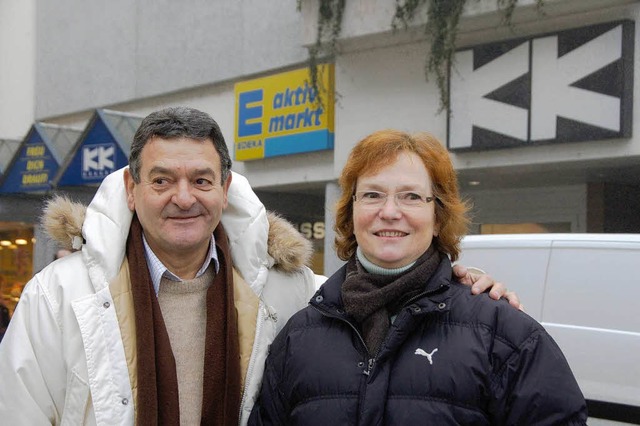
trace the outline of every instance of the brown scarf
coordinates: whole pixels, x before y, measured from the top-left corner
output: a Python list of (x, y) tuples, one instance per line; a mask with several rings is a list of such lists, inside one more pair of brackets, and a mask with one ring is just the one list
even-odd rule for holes
[(369, 273), (362, 267), (355, 253), (347, 263), (346, 277), (341, 289), (343, 302), (346, 313), (353, 317), (360, 325), (367, 348), (372, 355), (376, 355), (388, 332), (390, 325), (390, 316), (398, 312), (407, 301), (424, 291), (428, 281), (440, 263), (441, 257), (440, 253), (435, 250), (432, 245), (416, 262), (411, 268), (400, 275), (389, 276)]
[[(137, 343), (138, 398), (137, 405), (137, 424), (142, 425), (180, 425), (177, 376), (174, 357), (160, 308), (150, 276), (144, 252), (141, 227), (138, 217), (134, 215), (127, 242), (127, 252), (134, 305)], [(214, 232), (220, 268), (207, 292), (207, 314), (203, 386), (202, 425), (238, 425), (241, 391), (237, 316), (234, 305), (231, 258), (226, 233), (220, 224)]]

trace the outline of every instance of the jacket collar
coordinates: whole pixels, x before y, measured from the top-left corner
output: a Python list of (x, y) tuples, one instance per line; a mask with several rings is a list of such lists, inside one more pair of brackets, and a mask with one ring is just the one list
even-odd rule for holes
[[(426, 314), (432, 312), (445, 312), (450, 309), (449, 304), (451, 300), (451, 292), (450, 288), (452, 272), (452, 268), (450, 260), (445, 257), (443, 259), (430, 280), (425, 283), (425, 291), (414, 300), (410, 301), (404, 309), (409, 309), (412, 315)], [(311, 299), (310, 304), (316, 307), (322, 311), (331, 315), (349, 321), (351, 321), (344, 311), (341, 293), (342, 284), (346, 276), (346, 265), (344, 265), (326, 281)]]
[[(88, 207), (74, 202), (63, 196), (56, 196), (47, 203), (43, 216), (43, 227), (52, 239), (62, 247), (71, 248), (74, 241), (82, 243), (75, 248), (81, 248), (83, 258), (88, 266), (91, 280), (97, 291), (105, 287), (117, 275), (125, 255), (126, 242), (133, 213), (128, 208), (122, 168), (105, 178)], [(287, 221), (273, 214), (267, 213), (264, 206), (253, 191), (247, 179), (234, 172), (228, 194), (228, 207), (224, 210), (221, 221), (227, 233), (234, 266), (254, 292), (260, 295), (268, 277), (268, 270), (272, 267), (287, 272), (299, 270), (308, 263), (312, 252), (311, 244)]]

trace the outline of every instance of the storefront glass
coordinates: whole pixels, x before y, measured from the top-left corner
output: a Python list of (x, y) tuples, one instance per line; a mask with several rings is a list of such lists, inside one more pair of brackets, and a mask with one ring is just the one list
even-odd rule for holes
[(313, 250), (310, 267), (316, 274), (323, 274), (324, 266), (324, 249), (325, 227), (324, 220), (321, 219), (316, 221), (296, 221), (295, 225), (303, 236), (312, 242)]
[(34, 231), (32, 226), (20, 223), (12, 222), (0, 222), (0, 299), (9, 309), (12, 314), (15, 307), (18, 302), (24, 286), (31, 278), (33, 274), (33, 263)]
[(571, 233), (571, 223), (567, 222), (559, 222), (555, 223), (527, 223), (505, 224), (480, 224), (480, 234), (511, 234), (534, 233)]
[(325, 229), (324, 188), (306, 188), (295, 192), (286, 192), (282, 190), (274, 190), (268, 191), (256, 190), (256, 194), (264, 204), (267, 210), (279, 214), (294, 225), (299, 232), (312, 243), (313, 251), (310, 267), (317, 274), (323, 274), (324, 264), (324, 247)]

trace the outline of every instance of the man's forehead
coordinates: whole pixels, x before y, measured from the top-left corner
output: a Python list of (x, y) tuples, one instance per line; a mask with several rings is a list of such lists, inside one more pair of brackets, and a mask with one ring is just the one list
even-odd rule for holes
[[(220, 170), (221, 166), (221, 157), (211, 139), (197, 139), (184, 137), (174, 138), (165, 138), (155, 137), (150, 139), (148, 143), (144, 145), (141, 151), (140, 160), (144, 167), (145, 160), (147, 162), (168, 164), (175, 163), (188, 163), (192, 165), (202, 164), (202, 167), (210, 167), (212, 163), (216, 166), (214, 169)], [(203, 152), (192, 150), (193, 144), (198, 144), (203, 146), (207, 152), (203, 155)], [(154, 168), (156, 164), (149, 166)]]
[(154, 134), (148, 138), (147, 142), (144, 144), (143, 149), (155, 142), (163, 142), (176, 143), (178, 144), (186, 142), (200, 143), (205, 144), (209, 144), (213, 147), (215, 145), (213, 139), (207, 136), (203, 138), (186, 136), (182, 135), (178, 136), (166, 136), (158, 135)]

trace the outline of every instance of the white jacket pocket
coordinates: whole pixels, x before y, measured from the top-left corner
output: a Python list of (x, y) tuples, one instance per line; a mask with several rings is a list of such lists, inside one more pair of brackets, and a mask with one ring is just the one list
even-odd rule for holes
[(86, 416), (89, 400), (89, 395), (90, 391), (88, 383), (80, 377), (74, 368), (68, 381), (63, 413), (62, 412), (61, 426), (72, 425), (81, 425), (85, 424)]

